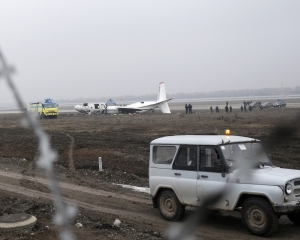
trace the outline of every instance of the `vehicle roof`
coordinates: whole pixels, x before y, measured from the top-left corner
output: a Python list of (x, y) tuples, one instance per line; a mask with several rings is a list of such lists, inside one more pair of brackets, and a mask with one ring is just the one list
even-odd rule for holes
[(46, 100), (43, 102), (44, 104), (47, 103), (56, 103), (52, 101), (54, 100), (50, 98), (47, 98), (43, 100)]
[(178, 135), (176, 136), (168, 136), (159, 138), (152, 141), (151, 144), (176, 144), (195, 145), (199, 145), (197, 144), (206, 145), (217, 145), (225, 143), (247, 142), (254, 141), (261, 141), (257, 139), (240, 136), (228, 135)]

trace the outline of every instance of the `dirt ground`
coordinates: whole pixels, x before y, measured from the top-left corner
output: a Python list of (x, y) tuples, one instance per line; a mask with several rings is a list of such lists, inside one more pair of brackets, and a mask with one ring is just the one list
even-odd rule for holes
[[(153, 114), (131, 115), (86, 115), (61, 113), (57, 119), (41, 119), (40, 124), (50, 137), (52, 146), (59, 154), (54, 166), (56, 176), (60, 183), (61, 192), (66, 203), (77, 206), (78, 212), (71, 222), (71, 229), (76, 239), (168, 239), (167, 234), (171, 227), (177, 228), (178, 225), (171, 225), (160, 216), (158, 210), (153, 208), (149, 194), (125, 188), (117, 184), (124, 184), (148, 188), (148, 175), (149, 143), (156, 138), (169, 135), (196, 134), (223, 134), (226, 129), (231, 129), (233, 135), (239, 135), (261, 139), (272, 156), (274, 165), (285, 168), (300, 169), (300, 108), (276, 108), (261, 110), (255, 109), (251, 112), (241, 112), (236, 109), (231, 113), (211, 113), (207, 110), (200, 110), (195, 114), (186, 115), (180, 110), (164, 115), (157, 111)], [(32, 129), (23, 127), (20, 122), (22, 114), (0, 114), (0, 216), (15, 213), (27, 213), (37, 217), (37, 222), (33, 228), (17, 232), (0, 232), (0, 239), (58, 239), (59, 229), (53, 224), (52, 219), (57, 210), (53, 203), (45, 173), (36, 164), (39, 152), (36, 138), (33, 133)], [(204, 222), (191, 233), (194, 239), (261, 239), (250, 234), (242, 224), (240, 213), (217, 212), (208, 216)], [(280, 218), (278, 231), (270, 239), (299, 239), (300, 228), (293, 225), (285, 216)], [(98, 157), (103, 158), (103, 171), (99, 172)], [(188, 209), (183, 222), (191, 216), (194, 210)], [(112, 226), (116, 218), (121, 221), (120, 227)], [(76, 228), (75, 223), (81, 223), (83, 228)]]

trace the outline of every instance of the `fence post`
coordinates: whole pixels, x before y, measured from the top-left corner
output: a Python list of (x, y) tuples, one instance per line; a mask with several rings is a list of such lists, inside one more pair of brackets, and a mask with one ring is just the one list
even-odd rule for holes
[(99, 167), (99, 171), (100, 171), (104, 170), (102, 168), (102, 158), (100, 157), (98, 157)]

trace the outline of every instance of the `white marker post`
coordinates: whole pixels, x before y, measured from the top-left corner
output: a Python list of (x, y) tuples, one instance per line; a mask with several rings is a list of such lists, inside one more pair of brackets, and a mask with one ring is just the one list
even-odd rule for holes
[(98, 158), (99, 166), (99, 171), (100, 171), (104, 170), (102, 168), (102, 158), (100, 157)]

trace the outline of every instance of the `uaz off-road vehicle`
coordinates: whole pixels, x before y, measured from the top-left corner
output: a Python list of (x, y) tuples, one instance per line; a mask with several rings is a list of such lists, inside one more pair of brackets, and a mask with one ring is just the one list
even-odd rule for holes
[[(183, 216), (186, 206), (193, 206), (200, 207), (209, 200), (211, 204), (204, 206), (212, 209), (230, 211), (241, 210), (242, 220), (247, 229), (255, 235), (266, 236), (272, 233), (277, 229), (279, 216), (286, 215), (295, 224), (300, 225), (300, 171), (275, 167), (272, 163), (270, 158), (264, 151), (259, 140), (240, 136), (214, 135), (188, 135), (184, 136), (171, 136), (159, 138), (151, 142), (150, 147), (149, 184), (154, 206), (158, 208), (162, 216), (167, 220), (173, 221), (178, 220)], [(219, 196), (217, 201), (212, 201), (214, 196)]]

